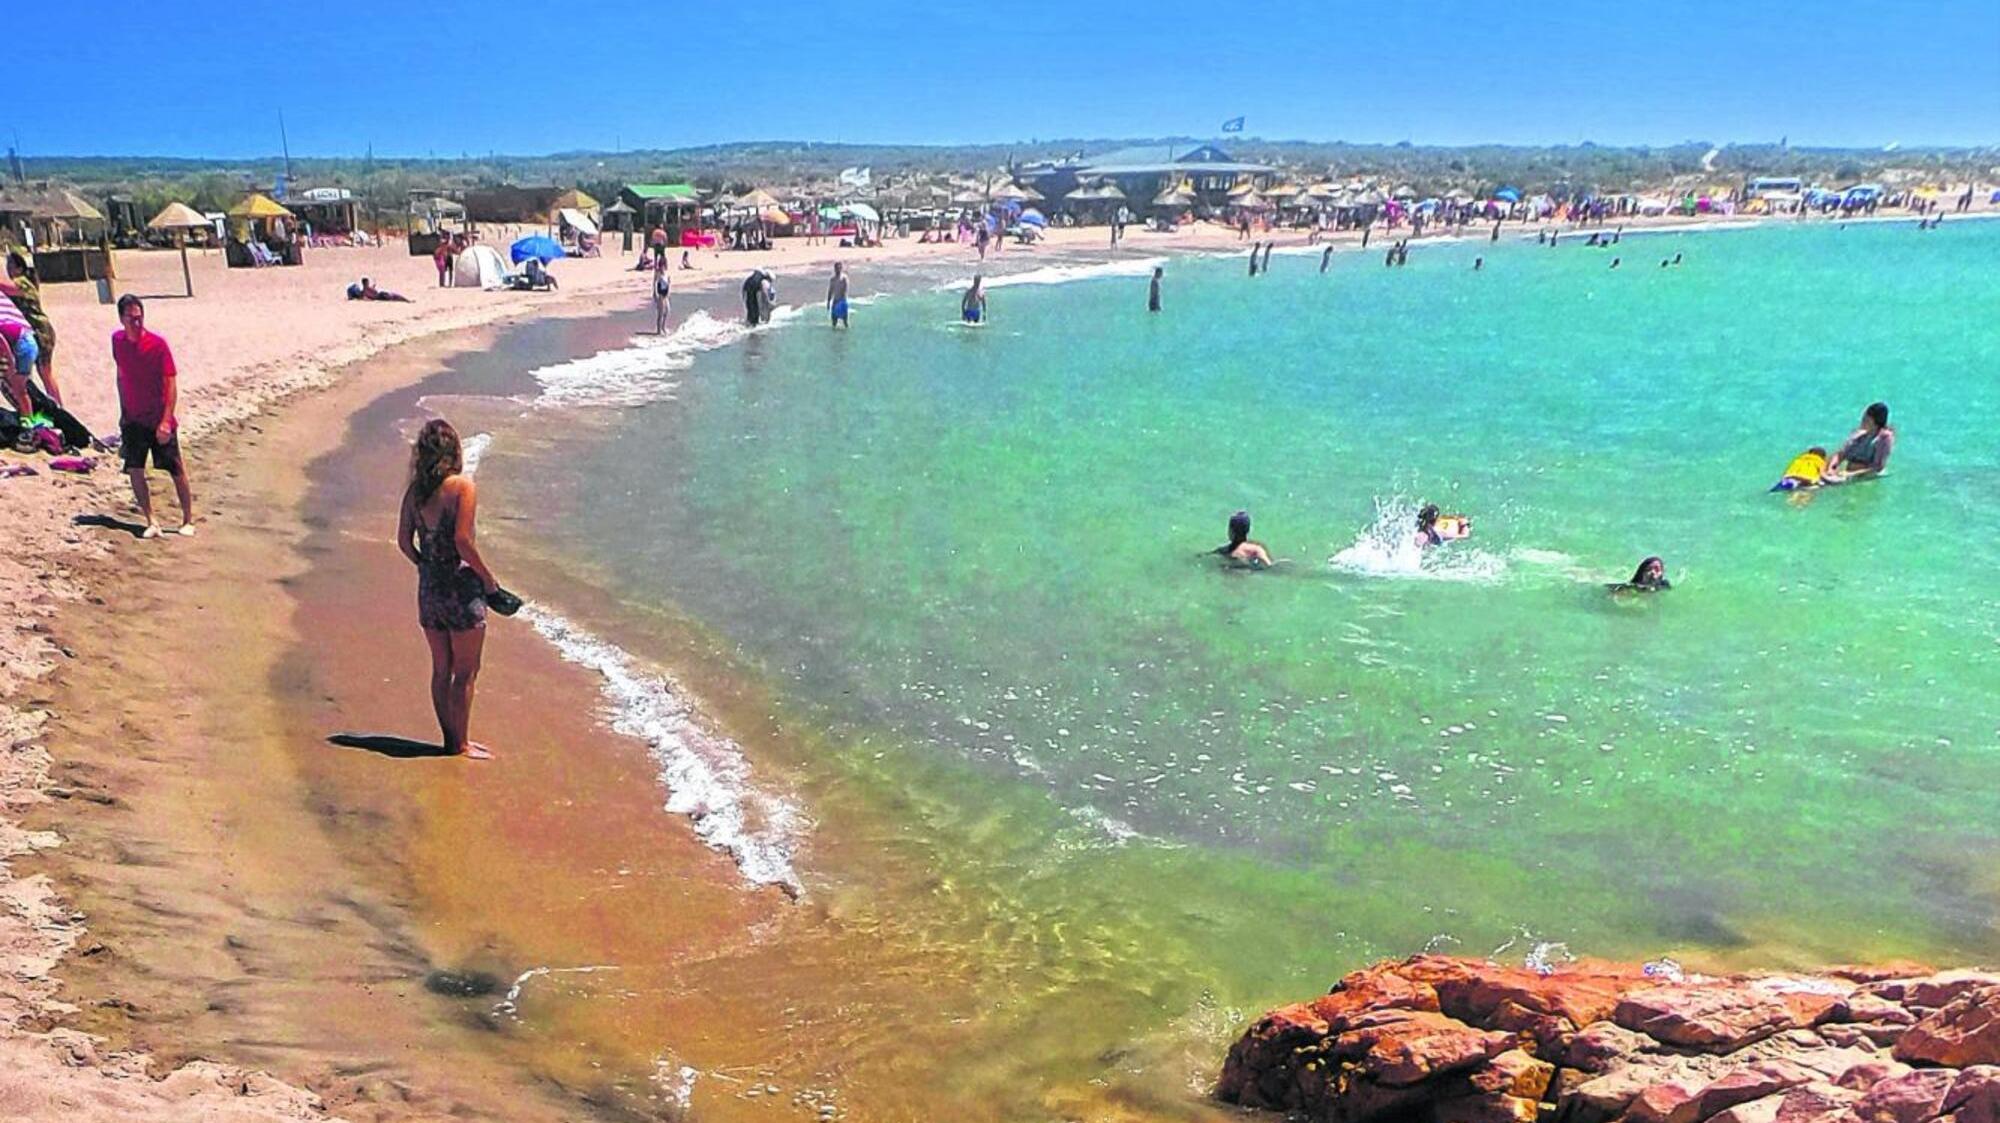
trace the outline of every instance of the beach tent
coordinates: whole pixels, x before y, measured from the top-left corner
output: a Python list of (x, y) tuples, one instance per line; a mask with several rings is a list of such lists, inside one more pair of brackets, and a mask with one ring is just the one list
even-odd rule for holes
[(188, 230), (208, 228), (210, 222), (205, 216), (182, 203), (172, 202), (164, 208), (147, 223), (148, 229), (154, 230), (171, 231), (180, 253), (183, 268), (185, 291), (188, 298), (193, 296), (191, 277), (186, 254), (186, 238)]
[(509, 271), (499, 252), (491, 246), (477, 243), (461, 249), (455, 260), (454, 279), (459, 287), (475, 287), (490, 290), (504, 287), (508, 283)]

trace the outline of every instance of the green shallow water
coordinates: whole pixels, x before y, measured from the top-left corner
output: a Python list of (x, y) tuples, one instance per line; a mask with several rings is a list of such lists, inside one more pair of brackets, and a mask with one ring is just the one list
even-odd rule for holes
[[(1993, 956), (2000, 772), (2000, 616), (1995, 609), (2000, 223), (1962, 222), (1921, 234), (1910, 223), (1629, 236), (1617, 249), (1421, 245), (1394, 271), (1376, 253), (1287, 258), (1253, 281), (1237, 259), (1170, 262), (1164, 315), (1144, 314), (1144, 278), (1123, 276), (996, 288), (987, 329), (954, 328), (955, 292), (912, 293), (856, 308), (852, 332), (829, 333), (815, 316), (697, 358), (669, 400), (608, 415), (608, 437), (516, 481), (556, 497), (558, 540), (633, 604), (669, 605), (711, 629), (825, 737), (803, 783), (872, 793), (846, 825), (929, 864), (954, 890), (894, 913), (903, 934), (1006, 978), (992, 1014), (1024, 1042), (1093, 1014), (1127, 1034), (1227, 1033), (1210, 1008), (1311, 992), (1343, 967), (1428, 946), (1476, 953), (1559, 940), (1578, 953), (1790, 961), (1909, 954), (1966, 960)], [(1890, 402), (1900, 444), (1886, 479), (1797, 500), (1764, 490), (1804, 445), (1837, 443), (1876, 398)], [(1426, 498), (1474, 516), (1477, 534), (1415, 570), (1369, 545)], [(1268, 574), (1225, 572), (1205, 555), (1239, 506), (1286, 565)], [(1665, 555), (1677, 588), (1661, 597), (1616, 602), (1602, 591), (1650, 552)]]

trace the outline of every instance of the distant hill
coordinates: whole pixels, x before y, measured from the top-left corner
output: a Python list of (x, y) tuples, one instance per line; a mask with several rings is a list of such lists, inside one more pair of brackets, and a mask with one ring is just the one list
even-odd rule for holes
[[(1443, 146), (1271, 140), (1254, 137), (1216, 141), (1236, 158), (1290, 168), (1300, 180), (1364, 178), (1429, 194), (1460, 188), (1476, 192), (1506, 185), (1561, 194), (1659, 189), (1700, 183), (1734, 184), (1751, 174), (1780, 174), (1836, 185), (1876, 179), (1993, 180), (2000, 147), (1881, 150), (1802, 148), (1768, 144), (1719, 146), (1693, 141), (1667, 146)], [(510, 183), (575, 185), (606, 201), (629, 182), (692, 182), (706, 190), (741, 190), (751, 185), (808, 186), (830, 183), (843, 167), (870, 167), (877, 181), (905, 175), (993, 176), (1018, 163), (1129, 146), (1195, 144), (1198, 138), (1067, 138), (1002, 145), (936, 146), (757, 141), (664, 150), (416, 158), (380, 156), (294, 158), (291, 162), (296, 186), (348, 186), (385, 215), (399, 213), (411, 188), (457, 189)], [(244, 160), (160, 157), (35, 156), (21, 159), (27, 178), (67, 181), (95, 198), (115, 193), (134, 195), (148, 212), (172, 200), (220, 210), (250, 187), (268, 190), (285, 163), (275, 156)]]

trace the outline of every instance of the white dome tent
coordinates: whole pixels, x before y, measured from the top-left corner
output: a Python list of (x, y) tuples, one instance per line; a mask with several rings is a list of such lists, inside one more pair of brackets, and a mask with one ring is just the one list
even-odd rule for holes
[(457, 255), (454, 270), (454, 282), (461, 287), (474, 286), (489, 290), (505, 287), (510, 276), (506, 262), (497, 250), (485, 244), (473, 244), (461, 250)]

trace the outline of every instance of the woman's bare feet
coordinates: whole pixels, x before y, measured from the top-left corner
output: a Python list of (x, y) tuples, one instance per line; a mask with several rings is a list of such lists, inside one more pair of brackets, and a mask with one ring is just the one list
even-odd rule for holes
[(471, 760), (488, 760), (493, 759), (493, 754), (482, 743), (467, 741), (459, 755)]

